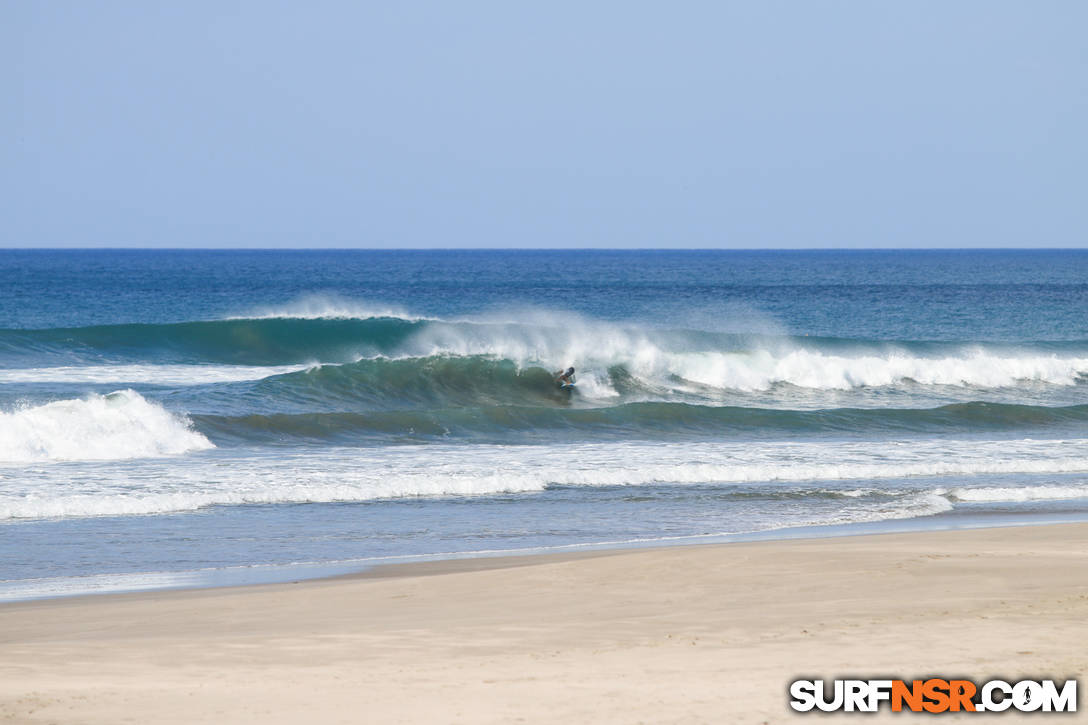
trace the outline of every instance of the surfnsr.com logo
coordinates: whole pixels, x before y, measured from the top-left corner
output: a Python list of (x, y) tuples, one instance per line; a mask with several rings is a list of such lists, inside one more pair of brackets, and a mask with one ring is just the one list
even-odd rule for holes
[(1022, 712), (1077, 712), (1077, 680), (1067, 680), (1059, 686), (1055, 680), (1023, 680), (1013, 683), (996, 679), (979, 684), (963, 679), (930, 678), (925, 680), (877, 679), (839, 679), (828, 682), (821, 680), (795, 680), (789, 687), (790, 705), (795, 711), (854, 712), (876, 712), (885, 704), (894, 712), (907, 711), (933, 713), (960, 712), (1003, 712), (1011, 709)]

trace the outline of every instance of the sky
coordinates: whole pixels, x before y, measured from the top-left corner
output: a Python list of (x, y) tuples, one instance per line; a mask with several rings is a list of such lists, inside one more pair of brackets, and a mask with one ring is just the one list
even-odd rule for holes
[(482, 247), (727, 248), (1088, 247), (1088, 2), (982, 0), (671, 2), (369, 2), (0, 0), (0, 241), (0, 247)]

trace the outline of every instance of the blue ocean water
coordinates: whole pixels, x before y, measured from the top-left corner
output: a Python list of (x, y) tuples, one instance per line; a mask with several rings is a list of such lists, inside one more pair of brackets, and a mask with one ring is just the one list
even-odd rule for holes
[[(260, 569), (273, 578), (397, 557), (784, 535), (835, 526), (951, 526), (1084, 519), (1088, 506), (1088, 251), (296, 251), (0, 250), (0, 597), (176, 583), (199, 572), (204, 581), (244, 581)], [(576, 366), (574, 391), (558, 390), (553, 372)]]

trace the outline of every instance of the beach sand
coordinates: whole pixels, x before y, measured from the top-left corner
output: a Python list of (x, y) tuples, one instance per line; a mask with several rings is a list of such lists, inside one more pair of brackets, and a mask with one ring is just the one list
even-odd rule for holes
[[(664, 548), (444, 562), (387, 567), (348, 577), (277, 585), (95, 596), (0, 605), (0, 721), (44, 723), (755, 723), (830, 718), (790, 712), (786, 687), (795, 678), (961, 676), (971, 679), (1072, 678), (1088, 670), (1088, 523)], [(1005, 715), (937, 715), (937, 721), (1039, 720), (1039, 715)], [(933, 716), (884, 713), (876, 721), (932, 720)], [(872, 723), (873, 716), (853, 714), (830, 719)], [(1085, 705), (1077, 715), (1056, 716), (1061, 723), (1084, 720)]]

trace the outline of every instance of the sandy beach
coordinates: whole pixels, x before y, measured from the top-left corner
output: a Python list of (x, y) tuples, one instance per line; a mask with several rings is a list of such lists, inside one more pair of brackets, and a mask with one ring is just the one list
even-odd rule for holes
[[(354, 576), (269, 586), (110, 595), (0, 605), (0, 721), (33, 723), (360, 723), (635, 723), (772, 723), (808, 717), (790, 712), (786, 686), (795, 678), (955, 675), (979, 681), (993, 677), (1072, 678), (1088, 670), (1088, 524), (1078, 524), (697, 546), (445, 562), (387, 567)], [(885, 712), (878, 719), (914, 718)]]

